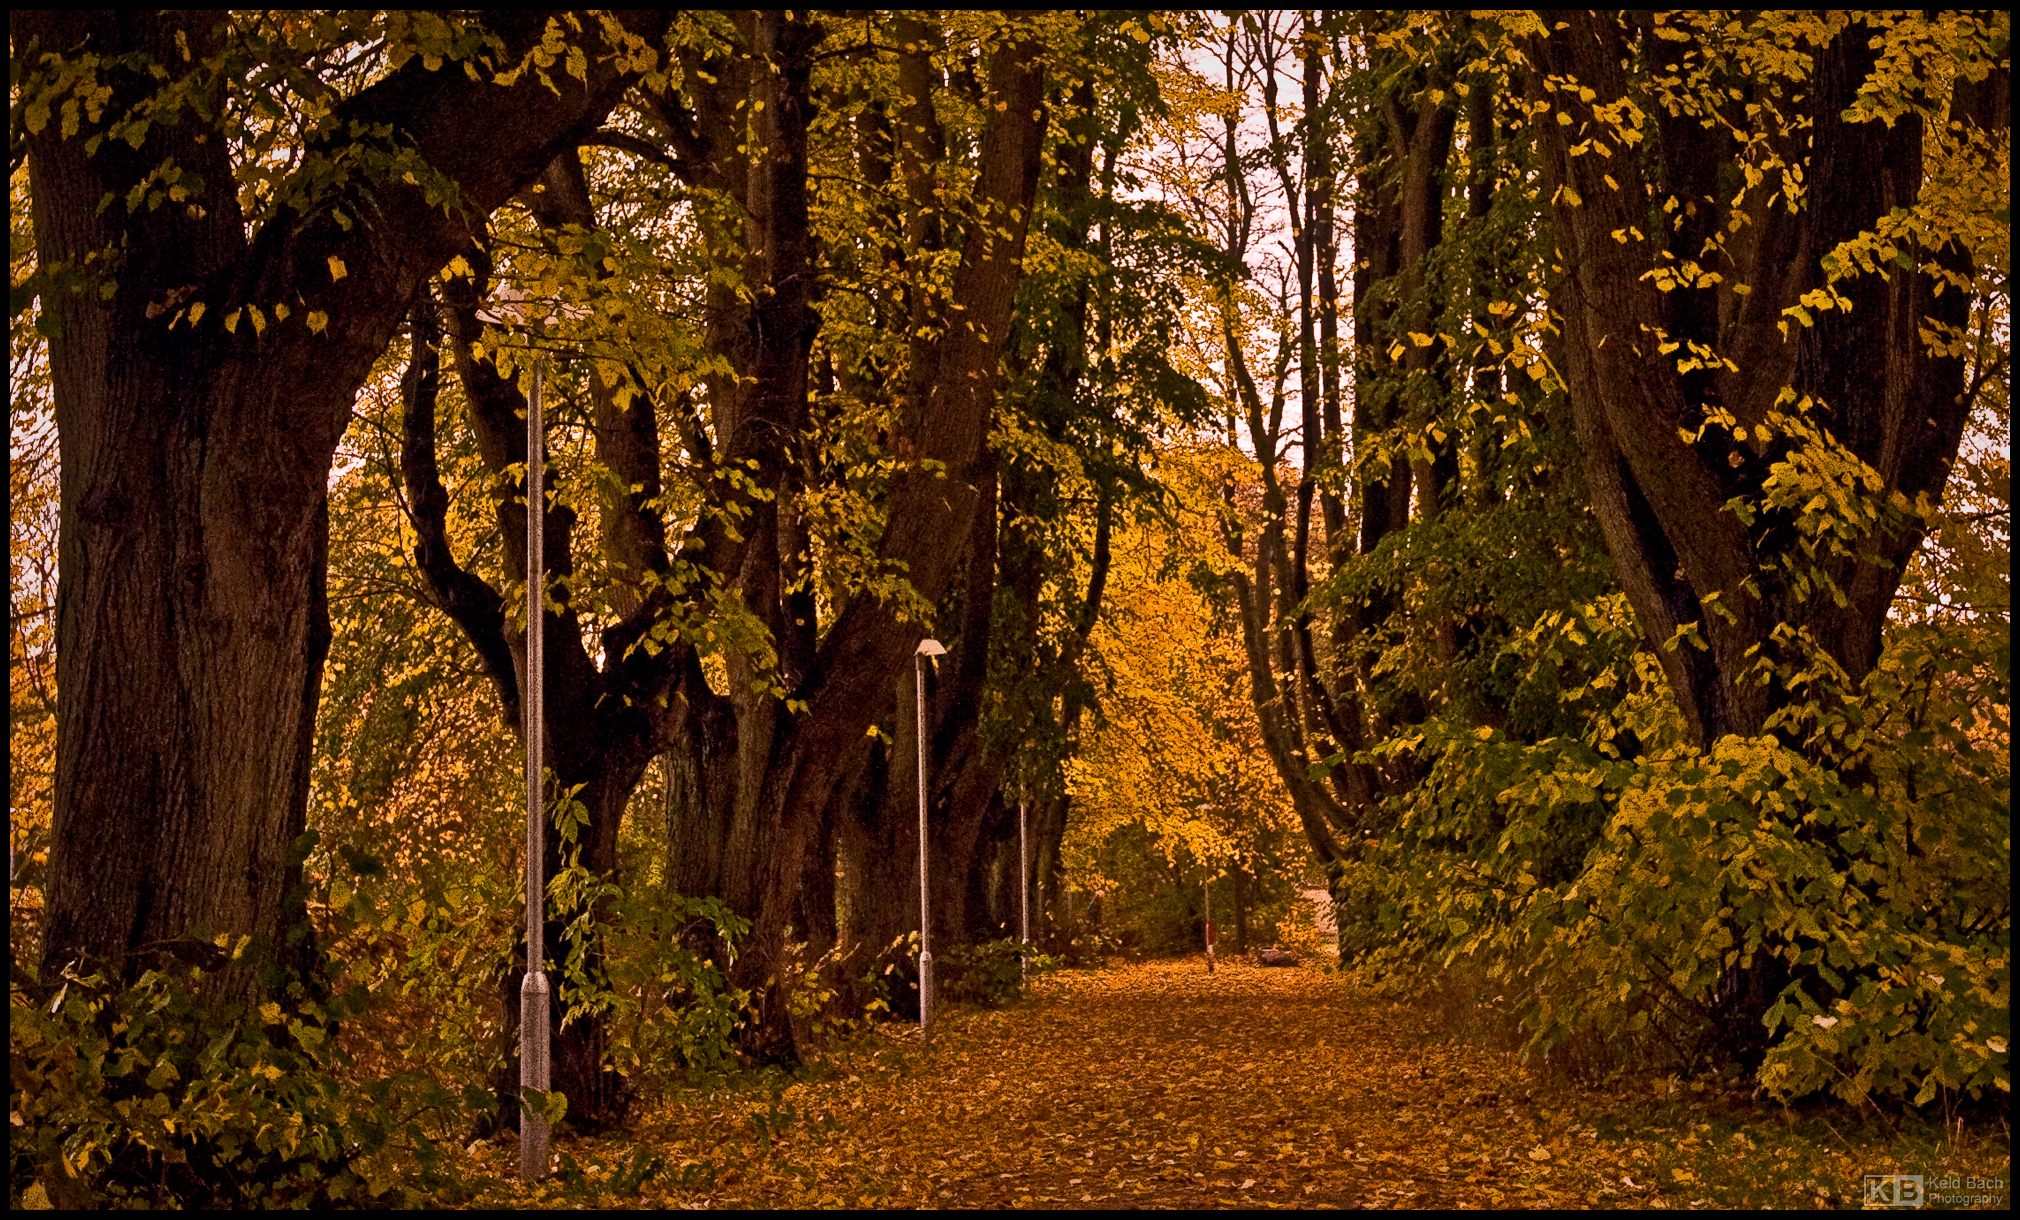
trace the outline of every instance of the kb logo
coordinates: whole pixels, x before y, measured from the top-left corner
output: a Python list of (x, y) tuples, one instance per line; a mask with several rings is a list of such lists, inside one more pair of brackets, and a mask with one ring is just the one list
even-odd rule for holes
[(1906, 1208), (1922, 1208), (1926, 1201), (1923, 1175), (1865, 1175), (1864, 1180), (1864, 1204), (1869, 1207)]

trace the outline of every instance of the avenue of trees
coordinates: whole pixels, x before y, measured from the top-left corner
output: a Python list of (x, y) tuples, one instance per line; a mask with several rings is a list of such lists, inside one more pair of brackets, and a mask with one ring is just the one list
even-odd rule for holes
[[(545, 958), (555, 978), (555, 1083), (571, 1124), (608, 1129), (652, 1083), (737, 1062), (792, 1065), (846, 1019), (911, 1012), (919, 911), (913, 649), (929, 634), (949, 650), (925, 676), (932, 937), (958, 988), (986, 997), (991, 945), (1016, 932), (1021, 801), (1042, 946), (1077, 961), (1120, 925), (1150, 949), (1189, 943), (1207, 882), (1243, 941), (1286, 934), (1306, 879), (1333, 895), (1342, 964), (1393, 988), (1457, 977), (1505, 996), (1539, 1045), (1602, 1062), (1749, 1073), (1774, 1096), (2004, 1094), (2010, 1021), (2010, 17), (1994, 13), (573, 11), (17, 12), (10, 15), (10, 835), (16, 1200), (57, 1158), (89, 1189), (244, 1202), (254, 1179), (347, 1197), (319, 1174), (402, 1138), (385, 1080), (353, 1105), (328, 1074), (411, 1073), (436, 1113), (513, 1125), (522, 937), (518, 746), (528, 630), (542, 632), (550, 813)], [(546, 467), (544, 614), (525, 622), (526, 470)], [(284, 1148), (236, 1136), (270, 1105), (317, 1132)], [(528, 453), (524, 420), (537, 362), (545, 385), (546, 451)]]

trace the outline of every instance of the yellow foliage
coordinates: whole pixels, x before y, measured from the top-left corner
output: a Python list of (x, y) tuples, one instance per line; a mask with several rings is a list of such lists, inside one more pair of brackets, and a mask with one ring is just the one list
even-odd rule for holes
[(1257, 835), (1270, 829), (1296, 830), (1294, 814), (1264, 750), (1246, 683), (1241, 646), (1233, 623), (1216, 621), (1212, 605), (1186, 578), (1199, 557), (1222, 553), (1213, 525), (1206, 458), (1174, 450), (1160, 456), (1170, 485), (1178, 496), (1175, 528), (1142, 524), (1120, 532), (1114, 550), (1109, 616), (1093, 636), (1091, 651), (1107, 682), (1103, 722), (1085, 741), (1067, 771), (1077, 819), (1069, 829), (1065, 853), (1077, 871), (1092, 867), (1093, 854), (1112, 832), (1135, 822), (1151, 832), (1163, 857), (1176, 862), (1182, 854), (1211, 869), (1253, 863)]

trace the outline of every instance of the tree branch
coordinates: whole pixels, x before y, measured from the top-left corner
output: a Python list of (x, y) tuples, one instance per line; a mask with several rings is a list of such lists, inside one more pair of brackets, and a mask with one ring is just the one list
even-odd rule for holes
[(413, 556), (437, 605), (455, 621), (475, 648), (497, 692), (504, 722), (517, 729), (520, 712), (519, 690), (511, 652), (504, 635), (504, 603), (497, 591), (456, 562), (447, 536), (446, 518), (450, 497), (439, 476), (435, 424), (440, 377), (439, 352), (440, 330), (431, 299), (425, 293), (411, 310), (412, 354), (402, 385), (404, 411), (400, 467), (408, 502), (408, 516), (419, 538)]

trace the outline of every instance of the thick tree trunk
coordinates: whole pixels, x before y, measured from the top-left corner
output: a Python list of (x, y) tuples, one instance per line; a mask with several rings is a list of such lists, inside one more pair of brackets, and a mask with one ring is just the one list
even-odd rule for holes
[[(919, 463), (902, 467), (892, 482), (879, 560), (901, 563), (918, 593), (936, 602), (951, 583), (964, 549), (947, 541), (965, 536), (988, 467), (986, 446), (999, 364), (1008, 334), (1037, 177), (1043, 124), (1042, 66), (1031, 30), (1011, 27), (990, 57), (988, 94), (999, 101), (982, 135), (976, 196), (985, 209), (968, 233), (950, 297), (966, 325), (950, 326), (928, 349), (916, 352), (901, 420), (904, 450)], [(753, 870), (732, 882), (748, 889), (754, 929), (735, 976), (759, 1001), (747, 1048), (762, 1058), (791, 1058), (795, 1053), (777, 966), (789, 952), (787, 935), (807, 861), (859, 742), (882, 703), (889, 676), (908, 670), (919, 633), (875, 596), (862, 595), (844, 606), (795, 687), (807, 710), (788, 719), (774, 700), (764, 741), (753, 741), (753, 721), (740, 721), (740, 765), (751, 780), (738, 796), (766, 850), (752, 853)]]
[[(1962, 355), (1933, 353), (1925, 336), (1967, 322), (1971, 296), (1917, 268), (1851, 275), (1834, 286), (1847, 302), (1791, 335), (1790, 308), (1825, 281), (1821, 261), (1841, 244), (1917, 204), (1931, 135), (1915, 109), (1884, 122), (1845, 120), (1876, 67), (1875, 29), (1856, 19), (1815, 55), (1814, 76), (1786, 101), (1801, 123), (1779, 146), (1796, 170), (1779, 188), (1801, 197), (1794, 208), (1771, 180), (1731, 195), (1725, 174), (1747, 155), (1723, 128), (1658, 108), (1653, 139), (1624, 140), (1602, 110), (1625, 102), (1627, 66), (1659, 44), (1665, 59), (1678, 53), (1643, 20), (1579, 11), (1552, 15), (1530, 48), (1529, 100), (1569, 122), (1535, 122), (1563, 275), (1550, 300), (1563, 322), (1568, 388), (1594, 509), (1624, 588), (1698, 745), (1776, 728), (1793, 744), (1817, 748), (1776, 714), (1804, 701), (1850, 696), (1880, 658), (1881, 634), (1896, 586), (1923, 533), (1919, 519), (1890, 507), (1924, 495), (1939, 504), (1971, 408)], [(1873, 494), (1875, 523), (1839, 554), (1807, 546), (1795, 511), (1771, 495), (1772, 480), (1824, 456), (1862, 469), (1849, 494)], [(1767, 1044), (1760, 1018), (1794, 975), (1768, 952), (1729, 967), (1709, 1001), (1710, 1021), (1729, 1056), (1752, 1064)], [(1960, 129), (2003, 130), (2008, 120), (2004, 70), (1975, 85), (1959, 74), (1950, 109)], [(1809, 647), (1834, 660), (1849, 682), (1842, 692), (1790, 680), (1797, 671), (1818, 669)], [(1970, 280), (1969, 256), (1955, 239), (1932, 257), (1942, 274)], [(1716, 275), (1694, 283), (1663, 271), (1701, 258)], [(1677, 214), (1644, 236), (1652, 204)], [(1782, 417), (1785, 388), (1802, 397)], [(1727, 248), (1712, 239), (1745, 232)], [(1674, 638), (1695, 631), (1703, 646)], [(1812, 995), (1830, 990), (1811, 976)]]
[(993, 799), (983, 820), (969, 868), (965, 923), (961, 934), (967, 943), (1017, 937), (1019, 932), (1017, 810), (1008, 793)]
[(918, 929), (916, 817), (894, 816), (893, 811), (916, 799), (915, 733), (911, 725), (910, 707), (911, 681), (909, 676), (895, 684), (904, 697), (889, 705), (878, 723), (892, 725), (892, 741), (871, 743), (860, 774), (838, 812), (835, 838), (842, 877), (843, 938), (853, 951), (837, 990), (844, 1011), (855, 1016), (881, 988), (894, 1016), (907, 1020), (917, 1016), (916, 970), (902, 938)]
[[(421, 283), (468, 240), (467, 215), (442, 209), (417, 186), (353, 187), (312, 215), (280, 214), (246, 240), (227, 136), (198, 116), (220, 113), (222, 83), (195, 72), (194, 86), (211, 105), (157, 110), (139, 148), (103, 137), (94, 119), (69, 136), (53, 123), (28, 134), (27, 149), (39, 267), (103, 276), (104, 292), (43, 289), (62, 465), (58, 654), (61, 705), (44, 971), (84, 958), (117, 965), (136, 950), (222, 934), (273, 942), (297, 968), (309, 960), (295, 851), (304, 825), (311, 731), (329, 630), (324, 605), (327, 473), (354, 396)], [(532, 180), (560, 144), (593, 128), (626, 84), (609, 57), (592, 48), (588, 82), (510, 89), (413, 63), (337, 106), (337, 118), (393, 124), (480, 216)], [(100, 55), (106, 122), (122, 121), (161, 87), (141, 64), (183, 71), (217, 44), (214, 18), (133, 11), (16, 10), (9, 20), (27, 94), (61, 79), (53, 56)], [(182, 169), (197, 190), (185, 203), (128, 208), (123, 201), (164, 164)], [(538, 40), (544, 14), (491, 15), (510, 49)], [(251, 973), (239, 972), (226, 991), (249, 995)], [(346, 211), (374, 216), (371, 226), (336, 220)]]
[[(1601, 14), (1569, 13), (1562, 29), (1534, 42), (1530, 95), (1573, 120), (1536, 124), (1565, 278), (1551, 297), (1565, 324), (1570, 394), (1598, 520), (1638, 618), (1654, 646), (1694, 623), (1708, 647), (1658, 647), (1667, 677), (1698, 742), (1760, 731), (1790, 697), (1781, 681), (1759, 670), (1809, 664), (1776, 630), (1798, 626), (1856, 682), (1872, 669), (1893, 590), (1922, 533), (1913, 521), (1886, 521), (1847, 554), (1796, 558), (1798, 530), (1789, 511), (1768, 504), (1766, 487), (1778, 463), (1805, 443), (1787, 427), (1767, 425), (1786, 386), (1815, 397), (1813, 419), (1826, 441), (1877, 474), (1880, 492), (1940, 499), (1969, 411), (1962, 356), (1931, 354), (1922, 332), (1966, 318), (1968, 293), (1935, 294), (1928, 273), (1854, 275), (1837, 287), (1851, 302), (1791, 336), (1783, 309), (1823, 281), (1819, 259), (1890, 214), (1917, 202), (1923, 173), (1924, 124), (1913, 110), (1890, 123), (1843, 119), (1877, 62), (1872, 28), (1856, 21), (1817, 54), (1815, 84), (1801, 104), (1810, 127), (1789, 155), (1803, 170), (1803, 206), (1792, 214), (1762, 186), (1723, 201), (1719, 173), (1739, 156), (1737, 143), (1691, 116), (1656, 115), (1661, 139), (1613, 159), (1571, 155), (1573, 139), (1619, 140), (1593, 109), (1623, 96), (1637, 31)], [(1696, 258), (1710, 236), (1730, 227), (1758, 230), (1717, 265), (1722, 277), (1750, 290), (1684, 284), (1665, 292), (1650, 274), (1667, 244), (1678, 258)], [(1992, 130), (2006, 124), (2002, 72), (1984, 86), (1960, 85), (1953, 107), (1958, 121)], [(1672, 237), (1616, 238), (1643, 223), (1650, 195), (1689, 203)], [(1725, 363), (1677, 367), (1648, 348), (1659, 341), (1695, 343), (1726, 356)], [(1969, 274), (1969, 258), (1953, 245), (1937, 256), (1946, 271)], [(1726, 506), (1737, 500), (1756, 514), (1752, 526)], [(1735, 425), (1706, 424), (1723, 411)]]
[(665, 755), (672, 778), (665, 808), (666, 879), (671, 892), (684, 896), (720, 895), (724, 885), (724, 858), (736, 780), (736, 726), (726, 702), (708, 690), (697, 661), (690, 662), (695, 672), (686, 682), (676, 741)]
[(1063, 843), (1067, 827), (1069, 802), (1062, 793), (1033, 800), (1030, 811), (1033, 937), (1047, 953), (1064, 953), (1068, 908), (1068, 885), (1063, 856)]

